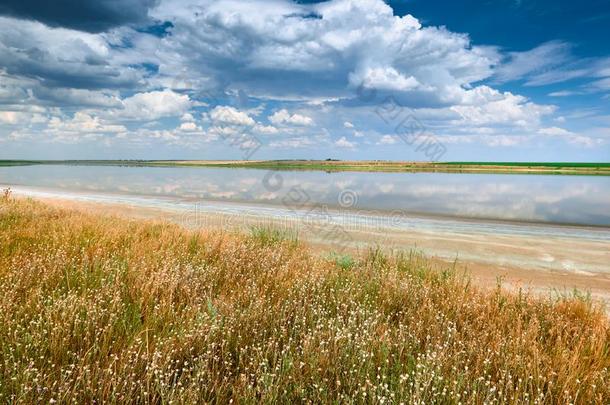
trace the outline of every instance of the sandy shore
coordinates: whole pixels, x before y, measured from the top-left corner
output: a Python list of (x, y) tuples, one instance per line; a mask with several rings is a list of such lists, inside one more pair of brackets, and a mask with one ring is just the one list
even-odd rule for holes
[(224, 212), (220, 213), (184, 211), (165, 207), (147, 207), (125, 203), (82, 201), (61, 197), (36, 197), (36, 198), (57, 206), (88, 211), (96, 214), (124, 216), (122, 217), (170, 221), (192, 229), (207, 228), (229, 231), (247, 231), (250, 227), (262, 224), (292, 230), (314, 250), (322, 254), (334, 251), (357, 254), (376, 246), (388, 251), (405, 251), (416, 250), (424, 253), (440, 266), (456, 262), (458, 270), (468, 272), (476, 284), (485, 287), (494, 288), (500, 283), (506, 288), (515, 290), (519, 288), (539, 294), (570, 294), (575, 289), (590, 294), (593, 299), (604, 301), (610, 309), (610, 241), (556, 236), (550, 226), (548, 235), (500, 234), (478, 232), (474, 233), (431, 230), (401, 229), (385, 226), (332, 227), (327, 225), (321, 226), (295, 218), (292, 222), (271, 217), (247, 215), (237, 212)]

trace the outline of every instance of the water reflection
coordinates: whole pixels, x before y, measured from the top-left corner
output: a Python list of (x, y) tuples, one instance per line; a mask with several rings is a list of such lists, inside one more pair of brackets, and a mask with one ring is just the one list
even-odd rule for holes
[(361, 210), (402, 210), (413, 213), (481, 218), (537, 221), (610, 226), (610, 177), (527, 175), (418, 173), (375, 173), (277, 172), (282, 181), (280, 187), (270, 187), (262, 181), (268, 173), (264, 170), (208, 168), (160, 168), (81, 166), (50, 166), (0, 167), (0, 184), (28, 186), (101, 193), (118, 193), (145, 196), (168, 197), (188, 201), (204, 200), (280, 204), (292, 188), (297, 187), (305, 191), (311, 201), (339, 208), (339, 199), (343, 190), (355, 191), (357, 198), (354, 208)]

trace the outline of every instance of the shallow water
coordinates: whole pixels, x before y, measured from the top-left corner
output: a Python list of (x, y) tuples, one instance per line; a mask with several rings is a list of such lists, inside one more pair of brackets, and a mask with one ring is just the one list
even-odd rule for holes
[(220, 208), (224, 203), (244, 203), (255, 209), (257, 204), (284, 209), (293, 209), (319, 204), (332, 209), (345, 208), (350, 210), (379, 211), (394, 214), (455, 217), (461, 218), (541, 222), (555, 224), (570, 224), (586, 226), (610, 226), (610, 177), (585, 176), (427, 173), (382, 173), (348, 172), (330, 173), (315, 171), (269, 171), (256, 169), (206, 168), (177, 168), (39, 165), (35, 166), (0, 167), (0, 184), (6, 186), (23, 186), (61, 192), (91, 193), (111, 198), (134, 197), (151, 198), (169, 204), (211, 203)]

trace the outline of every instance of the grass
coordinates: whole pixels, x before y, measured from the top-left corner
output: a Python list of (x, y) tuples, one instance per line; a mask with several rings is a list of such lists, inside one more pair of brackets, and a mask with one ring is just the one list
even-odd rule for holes
[(0, 167), (7, 166), (23, 166), (28, 165), (37, 164), (37, 162), (31, 161), (11, 160), (0, 160)]
[(283, 230), (269, 226), (254, 226), (250, 228), (250, 234), (251, 238), (258, 242), (263, 246), (272, 246), (284, 242), (289, 245), (298, 246), (298, 236), (295, 232), (291, 232), (287, 230)]
[(336, 264), (340, 269), (347, 270), (351, 269), (356, 263), (353, 257), (349, 255), (345, 254), (339, 254), (335, 252), (331, 252), (328, 256), (328, 260), (329, 259)]
[(446, 165), (485, 166), (502, 166), (525, 167), (537, 167), (560, 168), (610, 168), (610, 163), (575, 162), (447, 162)]
[(554, 299), (476, 289), (451, 267), (434, 270), (425, 258), (413, 253), (388, 256), (377, 250), (357, 258), (313, 257), (303, 245), (264, 229), (245, 235), (187, 231), (171, 224), (102, 217), (50, 207), (33, 201), (12, 199), (10, 195), (0, 200), (0, 403), (74, 402), (139, 403), (255, 403), (295, 402), (324, 403), (609, 403), (610, 331), (606, 314), (589, 300), (572, 297)]

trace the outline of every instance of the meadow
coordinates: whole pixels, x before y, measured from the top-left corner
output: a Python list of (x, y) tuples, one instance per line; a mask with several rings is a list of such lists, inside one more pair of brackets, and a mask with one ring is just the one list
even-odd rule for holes
[(30, 200), (14, 199), (7, 192), (0, 201), (0, 402), (115, 403), (229, 403), (525, 403), (608, 403), (610, 399), (610, 330), (606, 311), (582, 295), (542, 296), (476, 288), (452, 266), (438, 267), (416, 252), (386, 254), (376, 248), (357, 258), (337, 254), (313, 255), (296, 236), (261, 227), (248, 234), (188, 231), (173, 224), (94, 215), (83, 211), (61, 209)]

